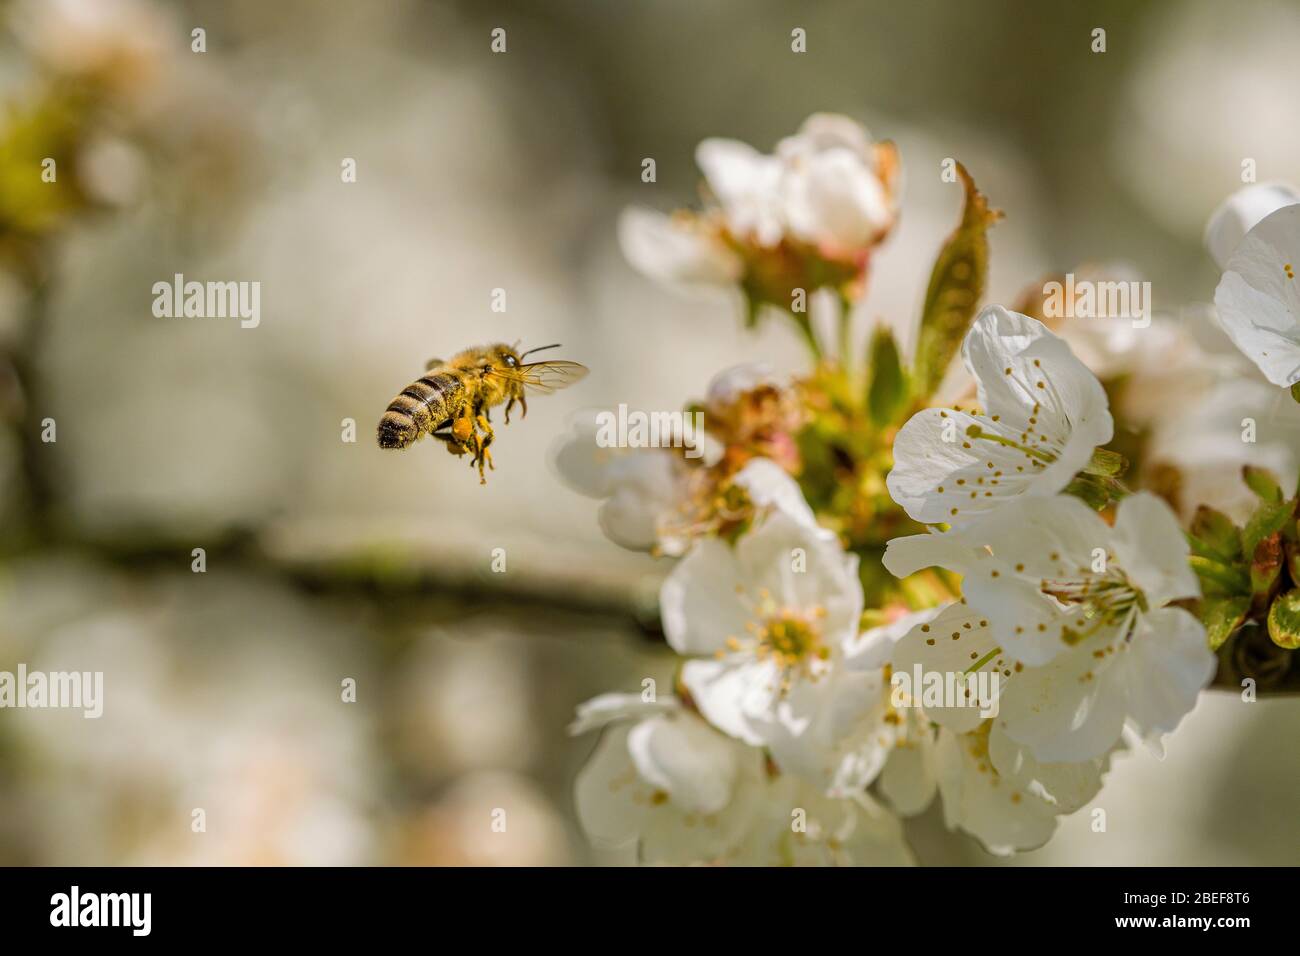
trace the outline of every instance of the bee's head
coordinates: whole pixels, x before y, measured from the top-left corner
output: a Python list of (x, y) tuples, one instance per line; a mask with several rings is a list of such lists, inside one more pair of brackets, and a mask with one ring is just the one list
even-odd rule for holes
[(515, 347), (503, 343), (490, 347), (489, 352), (491, 362), (494, 367), (509, 370), (517, 369), (522, 363), (522, 357)]
[(502, 344), (491, 346), (488, 350), (493, 367), (509, 370), (517, 369), (521, 367), (528, 355), (540, 351), (560, 347), (559, 343), (533, 348), (522, 352), (518, 351), (517, 344), (513, 346)]

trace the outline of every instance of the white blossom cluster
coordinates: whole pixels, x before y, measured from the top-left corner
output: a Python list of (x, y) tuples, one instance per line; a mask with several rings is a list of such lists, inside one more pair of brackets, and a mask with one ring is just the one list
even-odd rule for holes
[[(1212, 678), (1216, 667), (1203, 624), (1182, 605), (1202, 595), (1178, 512), (1150, 491), (1125, 495), (1109, 523), (1070, 489), (1115, 431), (1110, 398), (1098, 377), (1120, 372), (1136, 388), (1158, 389), (1171, 364), (1202, 391), (1266, 389), (1234, 360), (1197, 344), (1187, 325), (1163, 319), (1141, 333), (1101, 336), (1084, 321), (1066, 322), (1055, 332), (1034, 318), (993, 305), (980, 312), (962, 341), (961, 356), (977, 397), (972, 409), (924, 408), (905, 422), (894, 439), (888, 494), (925, 531), (889, 540), (882, 565), (899, 579), (935, 567), (960, 578), (960, 595), (950, 603), (884, 616), (865, 608), (858, 558), (819, 523), (794, 477), (770, 459), (753, 457), (735, 477), (755, 511), (738, 537), (697, 534), (674, 519), (693, 490), (679, 459), (660, 450), (598, 448), (592, 423), (580, 419), (554, 452), (559, 472), (575, 489), (601, 500), (600, 524), (615, 543), (677, 558), (658, 595), (666, 640), (680, 658), (675, 697), (608, 693), (581, 706), (572, 732), (602, 731), (599, 743), (575, 785), (582, 826), (601, 845), (634, 844), (642, 863), (894, 865), (913, 861), (899, 819), (922, 812), (938, 794), (948, 828), (972, 834), (990, 853), (1009, 854), (1046, 843), (1061, 818), (1093, 801), (1116, 752), (1135, 745), (1159, 749)], [(893, 216), (892, 195), (875, 183), (867, 134), (843, 118), (817, 117), (772, 157), (716, 140), (701, 145), (699, 159), (728, 231), (770, 245), (789, 235), (843, 246), (868, 242)], [(1256, 187), (1231, 199), (1211, 220), (1206, 243), (1225, 271), (1215, 299), (1222, 329), (1275, 386), (1300, 381), (1300, 302), (1291, 273), (1300, 261), (1300, 195), (1278, 187)], [(699, 225), (633, 212), (623, 221), (622, 242), (634, 264), (660, 279), (734, 281), (740, 272), (726, 243)], [(997, 676), (994, 714), (949, 696), (897, 692), (898, 674), (976, 675)], [(1197, 455), (1183, 450), (1184, 487), (1215, 507), (1217, 452)], [(1156, 444), (1202, 408), (1166, 398), (1141, 403)], [(1295, 484), (1296, 445), (1251, 448)], [(720, 375), (709, 395), (746, 387), (765, 373), (746, 367)]]

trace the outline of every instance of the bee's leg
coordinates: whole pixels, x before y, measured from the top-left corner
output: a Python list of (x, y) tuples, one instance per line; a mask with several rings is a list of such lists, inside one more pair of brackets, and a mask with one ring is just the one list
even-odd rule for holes
[(467, 448), (472, 447), (475, 456), (471, 459), (471, 466), (480, 462), (480, 440), (475, 428), (475, 421), (471, 409), (467, 406), (462, 410), (462, 414), (453, 421), (451, 428), (452, 435)]
[(457, 456), (462, 457), (467, 453), (468, 449), (467, 445), (449, 432), (443, 431), (437, 431), (430, 433), (433, 437), (445, 442), (449, 453)]
[(486, 484), (484, 473), (484, 441), (476, 428), (483, 427), (485, 432), (490, 434), (490, 425), (486, 425), (480, 407), (475, 407), (472, 411), (467, 407), (464, 417), (457, 419), (453, 426), (453, 432), (459, 427), (467, 433), (467, 439), (471, 441), (474, 454), (471, 460), (471, 467), (477, 466), (480, 476), (480, 484)]
[(482, 463), (485, 458), (488, 468), (494, 470), (494, 465), (488, 448), (492, 442), (495, 436), (489, 420), (486, 416), (486, 408), (483, 414), (479, 415), (477, 419), (477, 423), (480, 429), (484, 432), (484, 436), (480, 451), (480, 473), (482, 470)]
[(519, 396), (519, 401), (521, 408), (521, 419), (526, 418), (527, 410), (527, 405), (526, 398), (522, 395)]
[(516, 402), (516, 398), (511, 397), (505, 408), (505, 423), (509, 424), (510, 420), (509, 416), (512, 409)]

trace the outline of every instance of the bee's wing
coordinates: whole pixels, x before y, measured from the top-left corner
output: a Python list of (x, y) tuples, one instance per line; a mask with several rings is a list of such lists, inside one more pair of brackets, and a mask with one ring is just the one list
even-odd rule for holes
[(511, 373), (511, 377), (523, 383), (529, 391), (537, 393), (550, 393), (573, 384), (585, 377), (589, 371), (586, 367), (576, 362), (561, 360), (555, 360), (524, 365)]

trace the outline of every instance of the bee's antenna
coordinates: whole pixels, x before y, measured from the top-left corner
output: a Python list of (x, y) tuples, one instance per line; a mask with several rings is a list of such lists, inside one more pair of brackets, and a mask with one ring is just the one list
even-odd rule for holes
[(521, 360), (528, 355), (538, 351), (561, 347), (561, 343), (557, 343), (549, 345), (533, 348), (519, 355)]

